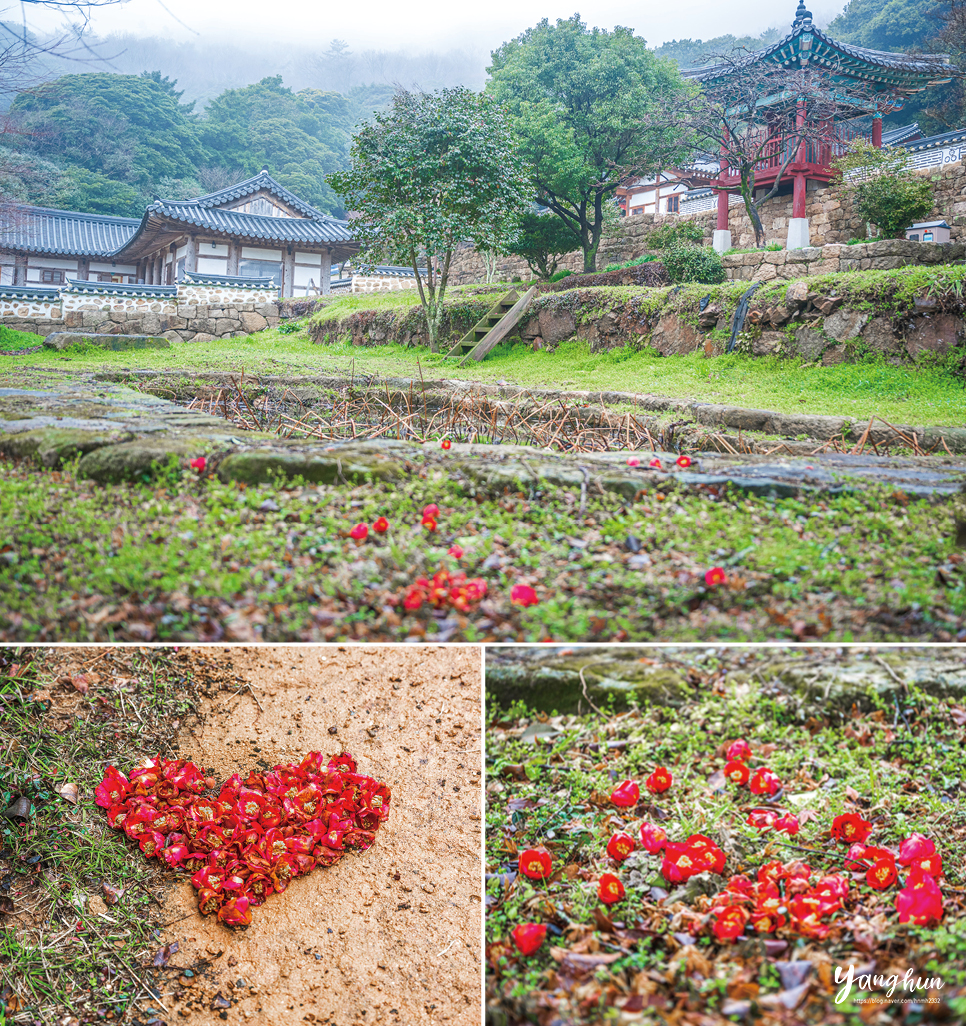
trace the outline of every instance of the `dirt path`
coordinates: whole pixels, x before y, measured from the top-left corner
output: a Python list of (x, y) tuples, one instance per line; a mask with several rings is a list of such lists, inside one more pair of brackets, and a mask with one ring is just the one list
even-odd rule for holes
[(381, 1023), (442, 1023), (476, 1026), (480, 1023), (481, 809), (480, 655), (477, 648), (293, 648), (197, 650), (190, 654), (197, 680), (220, 693), (204, 704), (205, 725), (192, 734), (182, 733), (180, 755), (202, 765), (218, 779), (259, 766), (298, 760), (311, 749), (330, 756), (345, 748), (357, 758), (360, 771), (388, 783), (392, 790), (391, 813), (368, 852), (348, 855), (334, 867), (315, 870), (256, 910), (250, 929), (234, 931), (197, 913), (195, 893), (187, 880), (172, 887), (167, 895), (165, 942), (180, 942), (170, 965), (185, 968), (210, 959), (210, 966), (189, 978), (169, 966), (162, 988), (170, 1023), (252, 1022), (267, 1026), (312, 1022), (341, 1026)]

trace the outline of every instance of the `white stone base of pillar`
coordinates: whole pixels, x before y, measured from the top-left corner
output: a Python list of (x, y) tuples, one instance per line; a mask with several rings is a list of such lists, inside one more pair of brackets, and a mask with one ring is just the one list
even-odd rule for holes
[(716, 229), (713, 234), (712, 247), (718, 254), (723, 254), (732, 248), (732, 236), (730, 230), (724, 229)]
[(809, 223), (808, 218), (792, 218), (789, 220), (786, 246), (786, 250), (793, 250), (810, 247)]

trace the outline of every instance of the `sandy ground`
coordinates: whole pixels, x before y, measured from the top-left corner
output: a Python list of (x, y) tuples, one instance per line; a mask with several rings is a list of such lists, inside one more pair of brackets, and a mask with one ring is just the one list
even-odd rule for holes
[[(216, 696), (203, 702), (204, 726), (180, 734), (180, 756), (196, 762), (221, 781), (232, 773), (297, 760), (313, 749), (330, 756), (346, 749), (358, 759), (359, 770), (391, 785), (391, 813), (368, 852), (350, 854), (334, 867), (317, 869), (256, 909), (248, 930), (232, 930), (197, 913), (195, 892), (186, 879), (168, 889), (164, 942), (180, 942), (163, 979), (167, 1023), (249, 1022), (272, 1026), (311, 1022), (330, 1025), (435, 1023), (478, 1026), (481, 1020), (481, 685), (478, 647), (404, 648), (381, 646), (194, 649), (187, 654), (197, 680)], [(194, 966), (192, 977), (179, 971)]]

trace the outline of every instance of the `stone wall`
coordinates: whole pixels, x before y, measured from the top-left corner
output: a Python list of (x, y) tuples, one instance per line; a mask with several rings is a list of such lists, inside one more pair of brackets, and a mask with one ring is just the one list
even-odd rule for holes
[[(814, 249), (867, 236), (867, 225), (855, 214), (846, 186), (836, 185), (808, 189), (806, 209)], [(706, 244), (710, 245), (717, 212), (710, 210), (688, 215), (664, 214), (643, 214), (622, 218), (617, 237), (603, 238), (596, 265), (601, 271), (607, 264), (631, 260), (648, 252), (647, 236), (656, 226), (668, 221), (692, 220), (704, 226)], [(935, 182), (935, 206), (926, 220), (944, 219), (952, 226), (951, 242), (966, 242), (966, 167), (961, 162), (915, 172)], [(778, 243), (784, 246), (792, 210), (791, 182), (787, 194), (776, 195), (764, 205), (761, 212), (767, 244)], [(454, 256), (451, 272), (455, 285), (484, 281), (486, 272), (481, 258), (468, 246)], [(729, 218), (734, 248), (741, 249), (754, 247), (755, 241), (750, 221), (741, 202), (729, 204)], [(509, 257), (501, 260), (496, 268), (496, 281), (529, 280), (533, 274), (522, 259)], [(558, 267), (579, 273), (583, 266), (582, 253), (576, 252), (562, 258)], [(814, 272), (807, 267), (815, 260), (806, 260), (806, 270), (797, 271), (795, 276)], [(909, 258), (906, 263), (920, 262)]]
[(201, 341), (247, 334), (279, 325), (279, 307), (276, 289), (250, 289), (178, 284), (176, 295), (141, 296), (111, 293), (109, 286), (102, 292), (61, 290), (59, 301), (9, 298), (0, 299), (0, 322), (10, 328), (46, 336), (55, 331), (89, 331), (93, 333), (162, 335), (176, 342)]
[(834, 244), (797, 250), (761, 251), (728, 254), (722, 257), (728, 280), (766, 281), (774, 279), (799, 279), (810, 275), (867, 270), (888, 270), (911, 265), (935, 265), (962, 262), (966, 254), (966, 242), (937, 244), (912, 242), (904, 240), (884, 240), (854, 245)]

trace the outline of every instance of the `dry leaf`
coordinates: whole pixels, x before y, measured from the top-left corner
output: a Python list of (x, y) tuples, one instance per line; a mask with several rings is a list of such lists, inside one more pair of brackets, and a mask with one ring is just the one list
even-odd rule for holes
[(71, 678), (71, 683), (77, 692), (83, 695), (87, 695), (90, 685), (90, 681), (87, 675), (83, 674), (77, 674)]
[(79, 794), (77, 784), (70, 782), (63, 785), (57, 792), (67, 801), (73, 804), (77, 804)]

